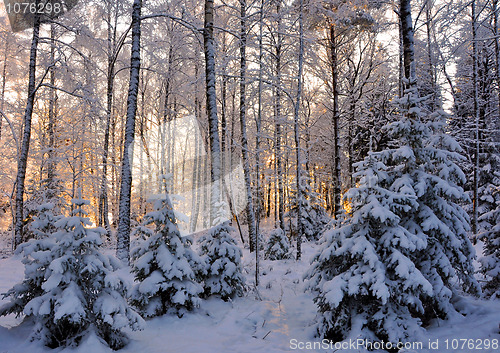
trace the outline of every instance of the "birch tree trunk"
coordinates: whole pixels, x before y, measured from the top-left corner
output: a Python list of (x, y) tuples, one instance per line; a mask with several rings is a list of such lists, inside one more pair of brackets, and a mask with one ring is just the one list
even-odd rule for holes
[(282, 30), (281, 9), (281, 0), (277, 0), (276, 8), (277, 20), (277, 27), (275, 55), (276, 64), (275, 93), (275, 148), (276, 170), (276, 176), (278, 187), (278, 213), (279, 227), (285, 232), (284, 212), (285, 208), (284, 206), (285, 202), (283, 176), (283, 157), (281, 148), (282, 146), (282, 118), (281, 114), (282, 108), (281, 104), (282, 64), (281, 60), (283, 40)]
[[(23, 240), (23, 229), (24, 217), (23, 213), (24, 193), (24, 185), (25, 181), (28, 155), (30, 146), (31, 130), (31, 126), (34, 102), (36, 92), (35, 87), (36, 74), (37, 54), (39, 40), (40, 22), (40, 17), (37, 13), (34, 17), (34, 22), (31, 47), (30, 52), (29, 77), (27, 100), (24, 116), (24, 127), (21, 150), (19, 155), (16, 182), (16, 196), (15, 200), (16, 208), (16, 213), (14, 229), (14, 235), (13, 248), (15, 249), (20, 245)], [(35, 3), (38, 5), (38, 1)]]
[(339, 98), (338, 66), (337, 50), (336, 39), (335, 26), (332, 22), (330, 25), (329, 42), (330, 47), (332, 79), (333, 101), (333, 115), (332, 119), (333, 121), (334, 147), (333, 170), (333, 214), (336, 220), (340, 216), (341, 204), (341, 180), (340, 157), (340, 127)]
[(416, 82), (416, 74), (414, 42), (414, 33), (411, 14), (411, 0), (400, 0), (400, 8), (401, 28), (403, 47), (403, 63), (405, 78), (409, 81), (404, 84), (405, 89), (406, 88), (414, 87), (413, 86)]
[[(199, 133), (195, 133), (195, 156), (193, 168), (194, 168), (193, 177), (193, 192), (192, 199), (193, 197), (192, 212), (190, 222), (190, 227), (192, 234), (196, 231), (199, 215), (200, 206), (202, 201), (202, 191), (205, 187), (202, 182), (204, 172), (203, 163), (206, 159), (206, 157), (203, 153), (203, 142)], [(196, 82), (195, 95), (195, 116), (198, 122), (201, 120), (201, 101), (199, 98), (199, 92), (198, 85)], [(198, 78), (198, 61), (195, 62), (195, 77)]]
[(137, 106), (137, 99), (138, 95), (140, 66), (141, 62), (140, 56), (141, 16), (142, 0), (134, 0), (132, 16), (132, 38), (131, 61), (129, 88), (128, 94), (126, 123), (122, 159), (121, 182), (120, 192), (119, 215), (117, 239), (117, 257), (124, 263), (128, 264), (129, 260), (130, 234), (130, 221), (132, 174), (131, 166), (133, 155), (133, 147)]
[(205, 14), (203, 35), (204, 39), (205, 67), (206, 75), (206, 89), (207, 111), (209, 126), (210, 156), (211, 162), (211, 187), (210, 210), (210, 226), (214, 220), (216, 216), (220, 198), (221, 163), (220, 148), (220, 143), (218, 127), (217, 107), (216, 100), (216, 86), (215, 61), (214, 32), (213, 34), (214, 19), (213, 12), (214, 4), (214, 0), (205, 0)]
[[(1, 94), (0, 99), (0, 113), (4, 113), (5, 92), (7, 75), (6, 77), (7, 71), (7, 66), (8, 54), (9, 46), (9, 42), (8, 38), (5, 42), (3, 64), (2, 75), (2, 86), (0, 94)], [(0, 138), (1, 140), (2, 128), (3, 119), (1, 116), (0, 118)]]
[(479, 121), (480, 123), (478, 88), (478, 61), (477, 40), (476, 42), (477, 34), (476, 0), (472, 0), (471, 5), (471, 11), (472, 39), (473, 55), (472, 53), (473, 65), (473, 92), (475, 127), (475, 136), (474, 160), (473, 181), (473, 204), (472, 227), (473, 234), (476, 235), (478, 230), (478, 195), (479, 173)]
[(171, 167), (172, 163), (173, 155), (171, 147), (173, 143), (172, 138), (172, 119), (170, 106), (171, 84), (171, 75), (170, 71), (172, 66), (173, 56), (173, 48), (171, 43), (169, 50), (168, 61), (167, 76), (165, 80), (164, 106), (163, 107), (163, 118), (161, 126), (161, 145), (160, 174), (162, 179), (162, 183), (160, 183), (160, 192), (170, 193), (174, 181), (170, 179), (173, 172)]
[(112, 116), (113, 102), (114, 74), (115, 74), (114, 65), (117, 53), (116, 42), (116, 26), (112, 27), (111, 22), (111, 1), (108, 1), (108, 14), (107, 19), (108, 23), (107, 34), (108, 53), (107, 82), (106, 97), (107, 101), (106, 110), (106, 124), (105, 129), (102, 162), (102, 171), (100, 188), (98, 218), (98, 225), (102, 226), (106, 229), (107, 237), (110, 238), (111, 234), (111, 230), (108, 216), (109, 212), (109, 208), (107, 186), (107, 174), (111, 120)]
[(438, 100), (437, 89), (437, 85), (435, 72), (434, 65), (434, 58), (432, 50), (432, 32), (431, 28), (432, 24), (432, 12), (431, 14), (432, 6), (432, 0), (426, 0), (425, 6), (426, 20), (426, 27), (427, 45), (428, 67), (428, 73), (431, 83), (432, 97), (431, 108), (433, 112), (437, 107), (438, 109), (438, 105), (437, 98)]
[(404, 83), (403, 85), (404, 78), (404, 62), (403, 35), (401, 19), (401, 16), (399, 16), (398, 21), (399, 27), (398, 25), (399, 33), (399, 61), (398, 59), (399, 67), (399, 75), (398, 88), (399, 98), (403, 97), (404, 89)]
[(221, 172), (223, 176), (222, 181), (222, 187), (225, 192), (227, 187), (224, 176), (225, 176), (228, 169), (227, 166), (227, 100), (227, 80), (228, 82), (226, 62), (228, 62), (225, 33), (224, 32), (222, 42), (222, 49), (224, 61), (222, 68), (221, 101)]
[(199, 181), (199, 175), (201, 172), (201, 162), (200, 143), (200, 139), (197, 132), (194, 135), (195, 142), (194, 153), (195, 156), (193, 160), (192, 188), (192, 202), (191, 207), (192, 211), (190, 219), (190, 232), (193, 233), (196, 231), (196, 228), (199, 210), (199, 198), (200, 192), (199, 188), (201, 183)]
[(245, 184), (247, 196), (247, 203), (246, 207), (248, 227), (249, 234), (250, 252), (256, 251), (256, 242), (257, 236), (255, 226), (255, 218), (251, 185), (250, 166), (248, 147), (248, 143), (246, 127), (246, 42), (247, 38), (246, 17), (246, 9), (247, 5), (245, 0), (240, 0), (240, 118), (241, 134), (242, 154), (244, 174)]
[(498, 25), (498, 11), (500, 11), (498, 4), (498, 0), (493, 0), (493, 24), (494, 28), (493, 31), (495, 39), (495, 58), (496, 70), (495, 70), (497, 85), (497, 119), (500, 119), (500, 45)]
[[(259, 12), (259, 37), (258, 41), (259, 49), (259, 72), (258, 95), (258, 112), (256, 122), (256, 190), (258, 197), (258, 202), (256, 218), (256, 234), (259, 234), (260, 219), (261, 209), (260, 205), (262, 204), (260, 194), (260, 140), (262, 116), (262, 87), (263, 65), (263, 22), (264, 0), (261, 0)], [(256, 240), (256, 263), (255, 282), (257, 287), (259, 284), (259, 238), (257, 235)]]
[[(55, 24), (52, 23), (50, 30), (50, 48), (51, 66), (49, 73), (50, 77), (49, 78), (51, 87), (50, 90), (49, 104), (48, 119), (48, 126), (49, 144), (47, 173), (48, 187), (51, 188), (54, 182), (56, 165), (55, 160), (55, 128), (56, 108), (57, 96), (55, 88), (55, 48)], [(49, 194), (49, 197), (54, 196), (54, 195)]]
[(296, 151), (296, 166), (297, 210), (297, 250), (296, 259), (300, 261), (301, 255), (301, 251), (302, 235), (304, 231), (302, 211), (304, 207), (304, 193), (302, 179), (302, 166), (300, 140), (300, 118), (299, 116), (302, 92), (303, 53), (304, 51), (303, 44), (303, 0), (300, 0), (299, 17), (299, 52), (297, 93), (294, 111), (294, 127)]

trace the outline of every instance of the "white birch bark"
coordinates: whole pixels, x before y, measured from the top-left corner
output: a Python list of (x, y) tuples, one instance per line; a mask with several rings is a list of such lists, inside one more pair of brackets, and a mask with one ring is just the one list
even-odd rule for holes
[(221, 165), (220, 144), (218, 125), (216, 97), (215, 53), (213, 28), (214, 24), (214, 0), (205, 0), (205, 14), (203, 35), (204, 39), (205, 66), (206, 78), (206, 88), (207, 112), (209, 124), (210, 157), (211, 159), (211, 182), (210, 215), (210, 225), (215, 219), (220, 198)]
[(15, 196), (16, 212), (14, 231), (13, 248), (15, 249), (20, 245), (23, 240), (23, 230), (24, 216), (23, 212), (24, 198), (24, 185), (25, 181), (28, 155), (30, 146), (31, 130), (31, 126), (34, 102), (36, 92), (35, 89), (37, 54), (39, 40), (40, 22), (40, 16), (35, 15), (30, 53), (29, 78), (27, 100), (24, 116), (24, 127), (21, 148), (19, 155), (16, 182), (16, 198)]
[(249, 236), (250, 250), (252, 253), (256, 248), (256, 242), (257, 236), (255, 226), (255, 218), (251, 185), (250, 166), (248, 147), (248, 143), (246, 127), (246, 45), (247, 36), (246, 19), (246, 9), (247, 5), (245, 0), (240, 0), (240, 118), (241, 134), (242, 154), (244, 174), (245, 184), (247, 196), (247, 203), (246, 207)]
[[(2, 86), (0, 94), (0, 111), (3, 115), (4, 110), (5, 94), (5, 93), (7, 74), (8, 53), (9, 49), (9, 39), (5, 40), (3, 64), (2, 75)], [(3, 119), (1, 116), (0, 118), (0, 138), (1, 140), (2, 128)]]
[(284, 214), (285, 206), (284, 208), (285, 200), (284, 190), (283, 171), (282, 138), (282, 118), (281, 114), (282, 110), (281, 94), (282, 76), (282, 49), (283, 43), (281, 11), (281, 0), (277, 0), (276, 4), (277, 26), (275, 57), (276, 62), (275, 93), (275, 149), (276, 169), (276, 173), (278, 197), (278, 209), (277, 211), (279, 223), (279, 227), (285, 232)]
[(300, 107), (302, 95), (302, 82), (304, 47), (303, 38), (303, 0), (300, 0), (299, 15), (299, 49), (297, 85), (297, 92), (294, 110), (294, 128), (296, 151), (296, 172), (297, 206), (297, 250), (296, 259), (300, 261), (301, 255), (301, 250), (302, 236), (304, 231), (302, 210), (304, 206), (304, 193), (302, 179), (302, 165), (300, 139)]
[(107, 28), (107, 53), (108, 65), (107, 69), (106, 108), (106, 118), (102, 162), (102, 170), (100, 190), (99, 201), (99, 210), (98, 225), (105, 227), (108, 238), (111, 236), (111, 230), (108, 216), (109, 210), (107, 184), (107, 174), (109, 147), (110, 134), (112, 113), (113, 109), (113, 100), (114, 78), (115, 72), (114, 68), (119, 49), (116, 45), (116, 30), (117, 12), (115, 15), (115, 26), (112, 26), (111, 11), (111, 1), (108, 1)]
[(336, 220), (340, 216), (341, 204), (341, 185), (340, 146), (340, 124), (339, 101), (339, 89), (338, 64), (336, 38), (335, 24), (330, 23), (329, 40), (331, 59), (330, 57), (330, 62), (332, 74), (333, 106), (333, 114), (332, 118), (333, 122), (334, 151), (332, 171), (333, 173), (333, 214)]
[(403, 55), (404, 71), (405, 77), (408, 81), (404, 86), (405, 88), (409, 88), (415, 84), (416, 80), (416, 70), (414, 42), (414, 33), (412, 21), (411, 10), (411, 0), (400, 0), (400, 13), (401, 25), (403, 48)]
[(131, 61), (129, 88), (128, 94), (126, 123), (122, 159), (121, 182), (120, 190), (119, 213), (117, 240), (117, 257), (124, 263), (128, 264), (129, 260), (130, 234), (130, 214), (132, 175), (131, 165), (133, 154), (133, 146), (135, 131), (135, 126), (137, 107), (137, 100), (139, 84), (139, 77), (141, 60), (140, 57), (141, 18), (142, 0), (134, 0), (132, 15), (132, 38)]
[(55, 42), (55, 24), (52, 23), (50, 29), (50, 51), (51, 67), (49, 70), (50, 89), (49, 98), (48, 125), (47, 130), (49, 137), (47, 172), (47, 179), (48, 195), (49, 199), (55, 197), (53, 188), (56, 171), (56, 155), (55, 129), (57, 109), (56, 102), (57, 104), (57, 96), (55, 88), (55, 77), (56, 73), (55, 64), (55, 53), (56, 49)]
[(473, 234), (476, 235), (478, 230), (478, 195), (479, 173), (479, 134), (480, 114), (479, 109), (478, 84), (478, 62), (477, 37), (477, 33), (476, 0), (472, 0), (471, 5), (471, 11), (472, 41), (473, 51), (472, 55), (473, 63), (473, 92), (475, 128), (474, 166), (473, 175), (473, 204), (472, 227)]
[(497, 116), (500, 117), (500, 45), (498, 25), (498, 11), (500, 11), (498, 4), (498, 0), (493, 0), (493, 20), (495, 43), (495, 57), (496, 69), (495, 71), (496, 75), (497, 87), (499, 87), (497, 90)]
[[(263, 56), (263, 24), (264, 0), (261, 0), (259, 12), (259, 37), (258, 41), (259, 47), (259, 74), (258, 97), (258, 111), (256, 123), (256, 177), (256, 191), (260, 199), (260, 140), (262, 116), (262, 100)], [(256, 261), (255, 282), (257, 287), (259, 284), (259, 238), (257, 235), (256, 240), (256, 250), (255, 257)], [(260, 217), (261, 209), (260, 210), (261, 200), (258, 201), (256, 220), (256, 234), (259, 234)]]
[(426, 33), (427, 45), (428, 67), (428, 73), (431, 83), (432, 97), (431, 106), (431, 110), (434, 111), (438, 106), (437, 84), (436, 80), (434, 60), (434, 56), (432, 51), (433, 47), (432, 42), (432, 29), (431, 31), (432, 23), (432, 4), (431, 0), (426, 0), (425, 6), (426, 20)]

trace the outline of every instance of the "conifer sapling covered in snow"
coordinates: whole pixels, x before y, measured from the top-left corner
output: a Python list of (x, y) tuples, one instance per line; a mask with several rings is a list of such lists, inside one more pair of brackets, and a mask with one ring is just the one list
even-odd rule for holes
[(464, 182), (464, 175), (453, 160), (459, 157), (459, 145), (450, 137), (441, 133), (442, 123), (436, 116), (427, 123), (422, 122), (417, 105), (419, 98), (411, 88), (399, 102), (402, 117), (387, 127), (393, 138), (394, 148), (371, 154), (357, 165), (359, 186), (350, 190), (346, 195), (353, 207), (341, 227), (327, 232), (320, 251), (307, 275), (310, 279), (309, 287), (316, 293), (315, 301), (318, 306), (320, 320), (317, 331), (321, 336), (339, 340), (347, 338), (352, 331), (360, 330), (366, 338), (398, 342), (418, 338), (419, 327), (426, 324), (433, 318), (446, 318), (453, 312), (452, 297), (458, 294), (456, 283), (464, 290), (477, 295), (479, 287), (473, 276), (472, 260), (474, 252), (466, 233), (469, 229), (468, 216), (457, 203), (467, 198), (459, 184)]
[(271, 260), (280, 260), (287, 259), (291, 258), (290, 243), (289, 239), (281, 228), (277, 228), (272, 230), (269, 236), (269, 239), (266, 245), (265, 254), (265, 258)]
[[(302, 232), (306, 239), (310, 241), (319, 239), (322, 233), (324, 232), (327, 225), (331, 220), (326, 211), (320, 204), (318, 200), (318, 194), (312, 187), (308, 176), (303, 176), (304, 182), (303, 198), (300, 198), (301, 204), (301, 216)], [(295, 204), (285, 216), (292, 218), (292, 228), (297, 228), (297, 200), (295, 200)], [(293, 229), (289, 229), (293, 233), (297, 232)], [(296, 199), (296, 195), (293, 197)]]
[(41, 239), (45, 238), (49, 236), (56, 231), (55, 223), (63, 216), (55, 215), (53, 214), (54, 204), (50, 203), (46, 203), (37, 207), (37, 216), (34, 216), (32, 223), (29, 225), (30, 231), (34, 234), (36, 239)]
[[(143, 224), (137, 231), (141, 236), (136, 247), (131, 252), (133, 262), (132, 270), (138, 283), (134, 288), (131, 298), (133, 303), (139, 308), (146, 317), (152, 317), (172, 313), (182, 316), (185, 312), (198, 306), (200, 302), (199, 294), (204, 290), (198, 281), (204, 269), (202, 261), (198, 255), (190, 248), (191, 242), (189, 238), (181, 236), (175, 220), (174, 213), (167, 198), (156, 200), (154, 211), (148, 213), (145, 217)], [(155, 229), (150, 229), (147, 225), (153, 225)]]
[(40, 185), (36, 182), (31, 180), (26, 191), (28, 196), (23, 205), (24, 209), (23, 214), (25, 214), (25, 222), (24, 226), (25, 232), (22, 239), (27, 240), (36, 237), (40, 234), (40, 224), (36, 225), (33, 228), (32, 222), (46, 223), (48, 228), (53, 228), (53, 224), (55, 223), (54, 213), (60, 213), (64, 206), (63, 204), (62, 189), (62, 181), (57, 178), (51, 181), (46, 179), (41, 181)]
[(408, 193), (398, 193), (385, 189), (389, 177), (384, 164), (375, 160), (372, 154), (357, 165), (358, 171), (354, 176), (360, 179), (358, 188), (351, 189), (345, 196), (352, 206), (351, 217), (339, 228), (326, 232), (323, 239), (321, 250), (314, 259), (313, 265), (308, 274), (310, 281), (309, 285), (316, 293), (315, 302), (318, 306), (320, 313), (318, 332), (321, 336), (336, 340), (345, 339), (353, 327), (358, 326), (362, 331), (362, 339), (383, 339), (392, 342), (405, 341), (410, 334), (415, 335), (419, 329), (419, 322), (411, 316), (411, 311), (422, 307), (420, 296), (432, 294), (432, 287), (415, 266), (409, 257), (412, 252), (420, 251), (425, 248), (425, 241), (399, 225), (400, 219), (396, 213), (409, 210), (416, 201), (415, 195)]
[(312, 187), (310, 177), (306, 176), (305, 191), (307, 199), (303, 200), (304, 206), (302, 213), (303, 218), (302, 221), (304, 234), (307, 240), (315, 240), (319, 239), (326, 226), (331, 220), (326, 211), (320, 204), (318, 200), (318, 194)]
[(244, 278), (242, 274), (242, 267), (241, 263), (242, 251), (231, 236), (231, 232), (235, 230), (230, 227), (227, 221), (210, 229), (199, 241), (201, 254), (205, 260), (206, 270), (204, 277), (205, 295), (220, 295), (223, 300), (227, 300), (236, 296), (242, 296), (244, 289)]
[(488, 192), (489, 197), (485, 197), (483, 192), (483, 196), (490, 204), (490, 210), (482, 215), (479, 219), (482, 230), (478, 237), (484, 241), (483, 255), (479, 260), (481, 267), (481, 273), (486, 277), (486, 281), (483, 286), (484, 296), (500, 299), (500, 177), (498, 173), (494, 173), (495, 181), (498, 186), (496, 187), (490, 184), (490, 189)]
[[(91, 223), (82, 207), (90, 202), (79, 199), (73, 199), (74, 210), (71, 217), (62, 217), (55, 223), (56, 231), (50, 236), (40, 239), (32, 240), (22, 247), (23, 261), (26, 267), (24, 281), (5, 294), (13, 300), (0, 309), (0, 314), (4, 315), (11, 312), (33, 317), (35, 324), (34, 338), (40, 339), (49, 347), (69, 346), (77, 345), (85, 335), (92, 331), (113, 349), (119, 349), (126, 344), (127, 338), (122, 332), (123, 328), (141, 329), (144, 320), (128, 305), (126, 298), (128, 283), (117, 271), (121, 266), (119, 261), (111, 256), (100, 254), (99, 248), (104, 230), (99, 228), (93, 229), (88, 228)], [(34, 287), (36, 292), (30, 292)]]
[(48, 237), (56, 231), (55, 222), (61, 216), (54, 216), (52, 212), (53, 204), (43, 204), (38, 207), (38, 214), (29, 225), (30, 232), (36, 236), (29, 241), (20, 245), (16, 250), (16, 254), (23, 254), (22, 262), (25, 266), (25, 279), (22, 283), (17, 284), (3, 296), (10, 297), (11, 301), (0, 309), (0, 315), (4, 315), (12, 313), (19, 315), (23, 314), (24, 306), (34, 298), (43, 294), (42, 284), (44, 283), (46, 271), (50, 264), (53, 258), (51, 251), (55, 244), (55, 240)]

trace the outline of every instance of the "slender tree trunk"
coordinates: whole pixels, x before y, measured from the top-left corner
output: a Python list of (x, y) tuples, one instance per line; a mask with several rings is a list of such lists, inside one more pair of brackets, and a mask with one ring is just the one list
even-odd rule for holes
[(493, 17), (494, 15), (493, 22), (494, 27), (495, 45), (495, 58), (496, 70), (495, 70), (497, 85), (497, 118), (500, 122), (500, 42), (499, 38), (498, 17), (498, 11), (500, 11), (498, 4), (498, 0), (493, 0)]
[(275, 149), (276, 169), (278, 189), (277, 201), (278, 205), (277, 209), (279, 223), (279, 227), (285, 232), (285, 223), (284, 219), (285, 207), (285, 201), (283, 175), (283, 169), (282, 140), (282, 118), (281, 114), (282, 110), (281, 101), (281, 88), (282, 80), (281, 76), (282, 72), (282, 65), (281, 61), (282, 57), (282, 46), (283, 44), (281, 10), (281, 0), (277, 0), (276, 10), (277, 16), (277, 28), (278, 30), (276, 36), (277, 37), (275, 57), (276, 63), (276, 75), (275, 108), (276, 115), (275, 118)]
[(119, 211), (119, 218), (117, 238), (117, 257), (124, 263), (128, 264), (129, 260), (130, 234), (131, 189), (132, 183), (132, 168), (131, 164), (133, 156), (133, 147), (137, 107), (137, 100), (139, 84), (140, 70), (141, 61), (140, 56), (141, 16), (142, 0), (134, 0), (132, 16), (132, 38), (131, 61), (130, 76), (127, 106), (127, 111), (125, 131), (125, 138), (123, 147)]
[(403, 46), (403, 56), (404, 72), (406, 80), (404, 87), (407, 88), (413, 87), (416, 83), (415, 51), (414, 46), (414, 33), (412, 21), (411, 10), (411, 0), (400, 0), (400, 6), (401, 26)]
[[(206, 159), (206, 157), (203, 153), (203, 143), (200, 133), (195, 133), (195, 155), (193, 179), (193, 204), (190, 226), (191, 232), (195, 232), (197, 227), (199, 215), (199, 211), (202, 200), (202, 188), (205, 188), (202, 181), (205, 169), (203, 167), (203, 163)], [(201, 120), (201, 102), (199, 98), (199, 93), (198, 84), (196, 84), (195, 93), (195, 116), (198, 122)], [(195, 77), (198, 78), (198, 61), (195, 65)]]
[(27, 100), (24, 116), (24, 129), (21, 150), (19, 155), (16, 182), (16, 216), (14, 230), (14, 239), (13, 244), (14, 250), (23, 240), (23, 233), (24, 217), (23, 212), (24, 190), (24, 186), (26, 174), (27, 162), (29, 152), (31, 132), (31, 126), (34, 103), (35, 95), (37, 53), (37, 49), (39, 41), (40, 21), (40, 17), (37, 13), (34, 18), (34, 22), (32, 40), (30, 52), (29, 77)]
[(106, 123), (105, 127), (103, 151), (102, 162), (102, 170), (100, 190), (99, 201), (99, 211), (98, 224), (105, 227), (108, 239), (111, 237), (111, 230), (108, 217), (109, 211), (109, 207), (107, 185), (108, 187), (107, 178), (108, 161), (109, 147), (110, 133), (113, 103), (114, 74), (114, 69), (115, 55), (118, 55), (114, 52), (116, 41), (116, 26), (112, 30), (111, 19), (111, 3), (109, 0), (108, 5), (108, 29), (107, 27), (108, 36), (107, 40), (108, 46), (107, 88), (106, 93), (107, 102), (106, 109)]
[[(112, 226), (117, 227), (118, 215), (118, 190), (117, 192), (119, 181), (119, 170), (117, 167), (117, 157), (122, 152), (117, 144), (116, 140), (121, 140), (122, 136), (117, 136), (116, 132), (117, 124), (117, 117), (112, 115), (111, 118), (111, 122), (110, 135), (111, 141), (110, 148), (111, 146), (110, 152), (112, 152), (110, 155), (110, 165), (112, 166), (111, 173), (111, 183), (110, 181), (111, 189), (111, 211), (113, 218)], [(109, 204), (109, 199), (110, 195), (108, 195), (108, 206)]]
[(355, 81), (352, 84), (352, 90), (350, 93), (350, 99), (349, 116), (349, 120), (347, 124), (348, 131), (347, 132), (347, 138), (348, 160), (348, 174), (347, 181), (348, 183), (347, 188), (351, 188), (353, 185), (353, 180), (354, 166), (353, 168), (354, 161), (354, 157), (353, 155), (354, 151), (353, 147), (354, 133), (354, 127), (353, 125), (355, 121), (356, 117), (356, 103), (354, 95), (354, 89)]
[(474, 160), (473, 183), (473, 204), (472, 231), (475, 236), (478, 230), (478, 196), (479, 174), (479, 131), (480, 115), (479, 108), (478, 85), (478, 63), (477, 40), (476, 42), (477, 34), (476, 0), (472, 0), (471, 5), (471, 13), (472, 17), (471, 21), (472, 29), (472, 39), (473, 53), (472, 57), (473, 61), (473, 91), (475, 127), (475, 139)]
[(145, 194), (144, 181), (143, 179), (145, 175), (144, 172), (144, 158), (143, 158), (145, 150), (145, 132), (146, 126), (145, 119), (146, 121), (145, 105), (147, 86), (147, 79), (144, 78), (144, 72), (141, 72), (141, 77), (140, 82), (142, 82), (141, 93), (141, 103), (140, 105), (141, 109), (139, 117), (139, 137), (140, 135), (139, 144), (139, 171), (140, 179), (138, 180), (139, 184), (139, 215), (142, 216), (145, 204)]
[[(7, 69), (7, 64), (9, 45), (9, 39), (5, 40), (4, 56), (3, 60), (2, 81), (2, 86), (0, 94), (1, 94), (0, 99), (0, 113), (4, 113), (5, 92), (7, 75), (6, 77)], [(3, 117), (0, 116), (0, 138), (1, 140), (2, 129)]]
[(242, 154), (244, 175), (247, 197), (247, 203), (246, 207), (249, 236), (250, 250), (252, 253), (256, 248), (256, 240), (258, 236), (256, 233), (255, 224), (255, 218), (251, 185), (250, 166), (248, 147), (248, 143), (246, 127), (246, 40), (247, 36), (246, 19), (246, 0), (240, 0), (240, 84), (240, 116), (241, 134)]
[[(50, 42), (51, 46), (50, 51), (51, 63), (52, 67), (50, 68), (49, 77), (51, 87), (50, 90), (49, 106), (48, 117), (48, 126), (49, 144), (48, 161), (47, 176), (48, 186), (50, 190), (53, 186), (53, 182), (54, 182), (56, 166), (55, 155), (55, 128), (56, 110), (57, 96), (55, 88), (55, 66), (55, 24), (51, 24), (50, 33)], [(55, 195), (49, 195), (50, 197)]]
[(213, 8), (214, 6), (214, 0), (205, 0), (205, 14), (203, 35), (204, 39), (205, 64), (206, 78), (206, 87), (207, 111), (209, 126), (210, 154), (211, 162), (211, 182), (210, 215), (210, 225), (215, 220), (219, 205), (220, 197), (221, 163), (220, 156), (220, 143), (218, 127), (216, 92), (215, 57), (214, 36), (213, 30), (214, 22)]
[(165, 88), (163, 112), (163, 118), (161, 130), (161, 149), (160, 172), (162, 180), (161, 184), (164, 190), (159, 193), (164, 192), (167, 194), (172, 192), (173, 184), (173, 160), (174, 156), (172, 150), (174, 144), (172, 139), (173, 135), (173, 122), (170, 105), (171, 87), (171, 71), (173, 60), (173, 47), (171, 43), (168, 52), (168, 59), (167, 76), (165, 80)]
[(426, 25), (427, 45), (428, 67), (428, 74), (431, 81), (432, 98), (431, 105), (431, 110), (434, 111), (438, 106), (437, 98), (438, 100), (437, 89), (437, 85), (435, 77), (434, 63), (434, 59), (432, 49), (433, 48), (432, 43), (432, 32), (431, 28), (432, 14), (431, 12), (432, 8), (432, 0), (426, 0), (425, 6), (426, 18)]
[(259, 227), (260, 225), (261, 206), (260, 183), (260, 146), (261, 142), (260, 139), (262, 115), (262, 94), (263, 58), (263, 22), (264, 0), (261, 0), (259, 18), (259, 37), (258, 41), (259, 45), (259, 75), (258, 98), (258, 111), (256, 123), (256, 192), (258, 196), (258, 203), (256, 215), (256, 263), (255, 282), (257, 287), (259, 284), (259, 237), (258, 235), (260, 231)]
[(227, 80), (226, 69), (225, 64), (222, 69), (223, 73), (222, 76), (221, 99), (222, 97), (221, 118), (221, 157), (222, 181), (224, 191), (226, 188), (225, 178), (227, 170), (228, 170), (227, 165), (227, 114), (226, 110), (227, 88)]
[(198, 190), (200, 186), (199, 177), (200, 172), (201, 174), (201, 167), (200, 163), (201, 159), (200, 146), (200, 139), (196, 131), (194, 135), (195, 143), (195, 156), (193, 162), (192, 187), (192, 203), (191, 207), (192, 211), (190, 219), (190, 232), (193, 233), (196, 231), (196, 228), (199, 210), (199, 197), (200, 191)]
[(401, 17), (398, 18), (399, 24), (398, 28), (399, 30), (399, 62), (398, 60), (399, 66), (399, 77), (398, 86), (399, 98), (403, 97), (404, 91), (404, 83), (403, 85), (405, 73), (404, 72), (404, 58), (403, 37), (403, 33), (402, 28)]
[(302, 81), (304, 44), (303, 43), (303, 0), (300, 0), (299, 17), (299, 52), (297, 93), (294, 111), (294, 127), (296, 151), (296, 168), (297, 208), (297, 252), (296, 259), (300, 261), (301, 255), (301, 250), (302, 236), (304, 231), (303, 218), (302, 212), (304, 207), (304, 201), (305, 193), (303, 189), (302, 176), (302, 165), (300, 139), (300, 115), (299, 117), (302, 92)]
[(335, 28), (335, 24), (330, 24), (330, 36), (329, 40), (331, 60), (332, 81), (333, 99), (333, 115), (332, 119), (333, 121), (334, 147), (333, 170), (333, 212), (335, 219), (339, 219), (341, 208), (341, 179), (340, 156), (340, 124), (339, 101), (338, 63), (336, 37)]
[(168, 189), (170, 194), (175, 194), (175, 183), (176, 179), (175, 178), (176, 174), (175, 169), (176, 168), (175, 163), (175, 156), (176, 134), (176, 127), (177, 123), (176, 116), (176, 100), (174, 95), (173, 108), (171, 112), (171, 117), (169, 127), (169, 136), (168, 145), (170, 149), (168, 155), (168, 161), (167, 165), (169, 165), (168, 171), (166, 171), (170, 174), (169, 183), (169, 187)]

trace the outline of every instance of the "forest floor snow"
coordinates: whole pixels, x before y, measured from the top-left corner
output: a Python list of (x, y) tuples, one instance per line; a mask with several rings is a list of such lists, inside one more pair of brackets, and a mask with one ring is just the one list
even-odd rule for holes
[[(363, 347), (336, 350), (335, 346), (321, 347), (321, 341), (314, 337), (316, 310), (311, 293), (304, 293), (303, 274), (309, 266), (310, 260), (317, 250), (317, 245), (307, 242), (303, 247), (303, 258), (299, 263), (293, 260), (275, 261), (261, 260), (261, 272), (259, 289), (255, 291), (254, 280), (255, 257), (245, 249), (243, 261), (249, 289), (245, 296), (227, 303), (214, 298), (204, 301), (199, 309), (180, 318), (173, 316), (165, 316), (149, 320), (144, 331), (128, 332), (131, 341), (121, 352), (128, 353), (247, 353), (304, 352), (366, 352)], [(489, 301), (466, 298), (464, 302), (466, 316), (459, 315), (447, 321), (436, 321), (428, 330), (424, 341), (413, 343), (401, 352), (437, 353), (450, 352), (458, 353), (487, 352), (500, 352), (500, 348), (485, 349), (487, 340), (500, 340), (499, 328), (500, 318), (500, 301)], [(0, 353), (44, 353), (53, 352), (76, 353), (109, 353), (113, 351), (102, 345), (95, 336), (89, 335), (78, 347), (52, 350), (29, 340), (32, 324), (12, 315), (0, 318)], [(24, 267), (18, 255), (0, 258), (0, 293), (4, 293), (23, 278)], [(463, 349), (461, 339), (468, 339)], [(473, 342), (473, 350), (466, 346)]]

